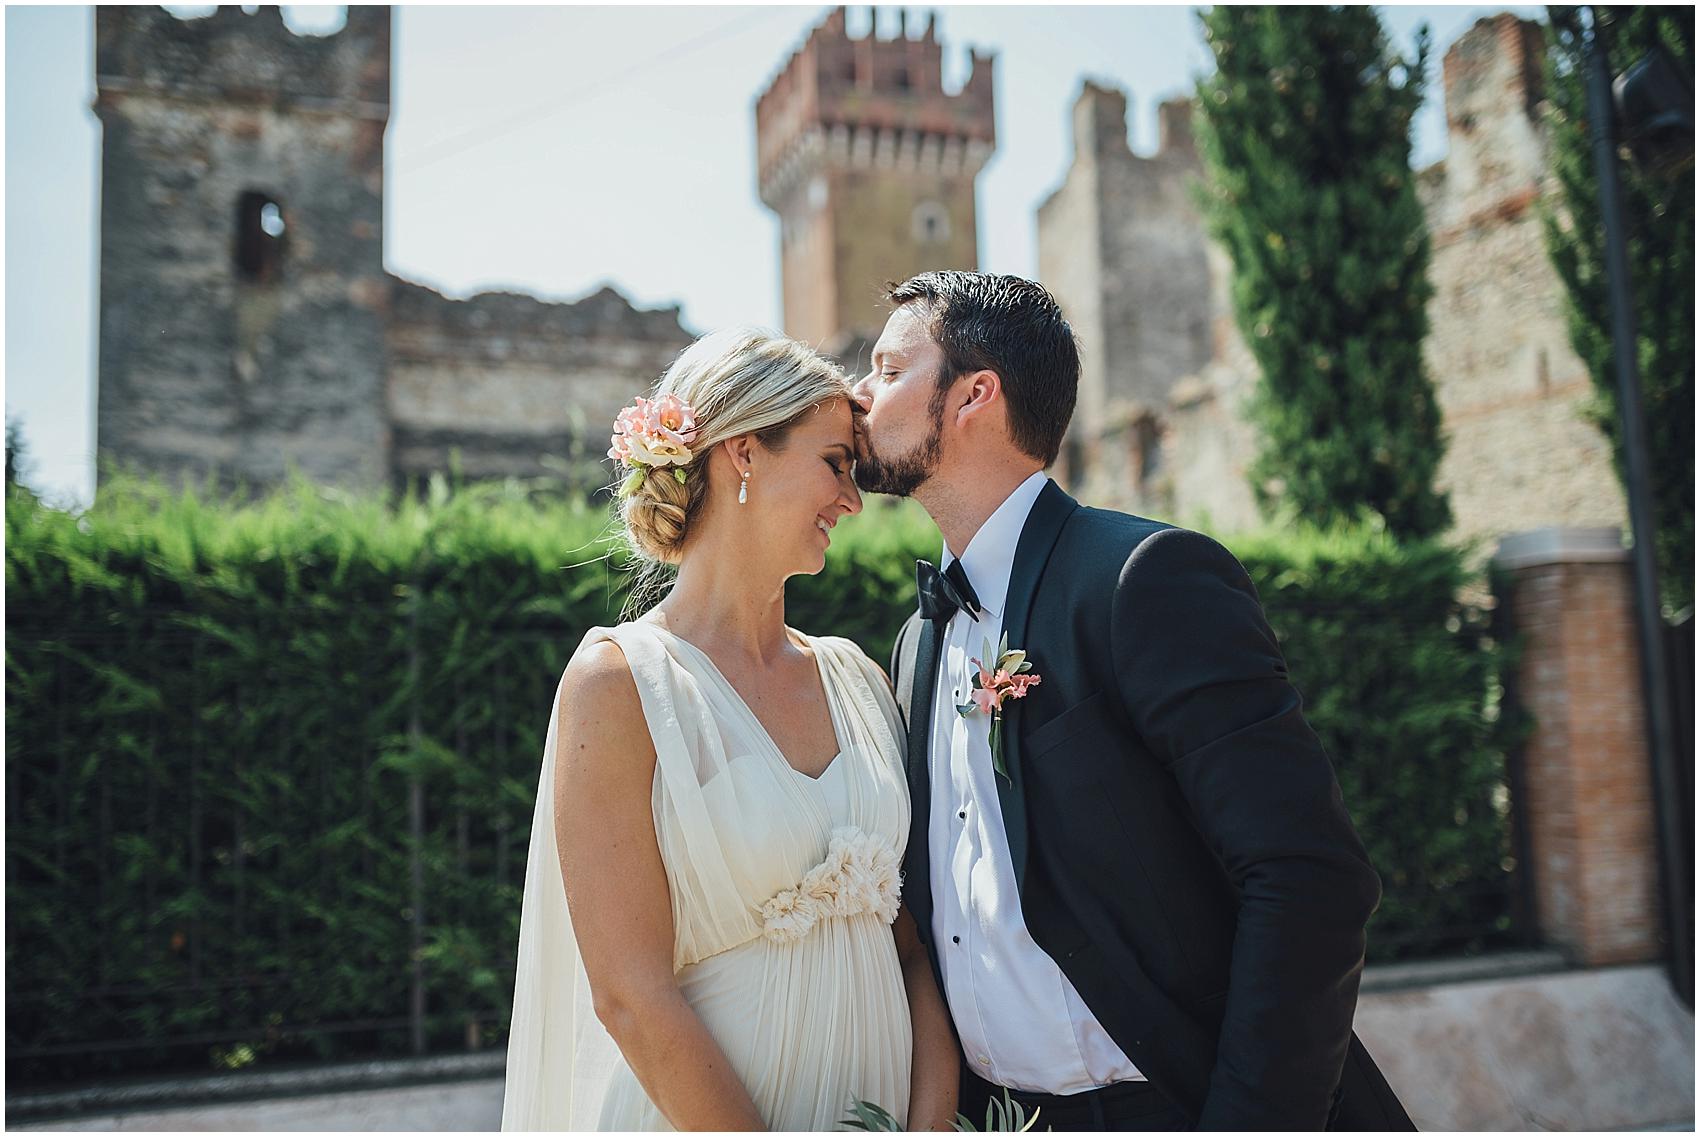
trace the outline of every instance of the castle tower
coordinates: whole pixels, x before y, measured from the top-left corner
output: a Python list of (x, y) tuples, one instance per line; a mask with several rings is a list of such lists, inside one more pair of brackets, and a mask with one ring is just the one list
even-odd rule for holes
[(787, 333), (817, 346), (853, 367), (861, 366), (886, 317), (880, 285), (928, 269), (977, 267), (975, 177), (994, 150), (993, 57), (970, 51), (971, 72), (961, 91), (947, 95), (941, 81), (942, 50), (931, 15), (919, 39), (909, 37), (906, 12), (897, 38), (882, 41), (873, 27), (861, 40), (847, 36), (844, 7), (838, 7), (814, 30), (756, 104), (760, 199), (780, 216), (784, 322)]
[(225, 6), (206, 18), (182, 20), (157, 7), (100, 6), (96, 14), (96, 112), (103, 126), (101, 205), (98, 455), (174, 478), (217, 470), (223, 482), (274, 483), (292, 462), (313, 479), (357, 488), (383, 485), (389, 471), (389, 435), (385, 414), (385, 325), (390, 286), (383, 267), (383, 144), (390, 103), (390, 16), (387, 8), (348, 6), (346, 28), (329, 37), (296, 36), (273, 5), (249, 15)]
[(1210, 363), (1215, 304), (1209, 241), (1189, 188), (1202, 171), (1193, 141), (1191, 97), (1179, 96), (1157, 104), (1159, 146), (1153, 156), (1136, 155), (1128, 145), (1128, 95), (1116, 86), (1086, 80), (1071, 109), (1074, 154), (1064, 182), (1037, 210), (1039, 276), (1057, 297), (1080, 342), (1082, 366), (1078, 405), (1056, 476), (1095, 502), (1163, 513), (1164, 468), (1161, 439), (1175, 387)]
[(1548, 255), (1539, 204), (1557, 191), (1544, 100), (1545, 29), (1538, 23), (1505, 11), (1480, 19), (1445, 51), (1443, 62), (1447, 156), (1419, 174), (1419, 193), (1429, 225), (1432, 252), (1429, 275), (1435, 286), (1423, 356), (1442, 409), (1449, 442), (1436, 481), (1450, 493), (1457, 534), (1468, 537), (1522, 532), (1545, 526), (1590, 528), (1626, 525), (1627, 509), (1607, 439), (1586, 417), (1595, 392), (1586, 365), (1569, 341), (1566, 290)]

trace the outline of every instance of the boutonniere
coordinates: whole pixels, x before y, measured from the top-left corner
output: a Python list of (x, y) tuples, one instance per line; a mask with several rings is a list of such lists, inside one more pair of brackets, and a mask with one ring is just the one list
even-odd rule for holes
[(983, 657), (971, 659), (976, 669), (969, 702), (956, 707), (964, 717), (979, 711), (990, 715), (990, 746), (995, 772), (1008, 781), (1010, 777), (1001, 752), (1001, 728), (1004, 699), (1019, 699), (1025, 697), (1029, 689), (1042, 681), (1023, 650), (1010, 650), (1006, 631), (994, 656), (989, 641), (984, 641)]

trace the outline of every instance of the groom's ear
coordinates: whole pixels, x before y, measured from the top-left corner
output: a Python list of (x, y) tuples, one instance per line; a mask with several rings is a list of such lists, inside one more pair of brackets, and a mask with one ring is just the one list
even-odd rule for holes
[(965, 426), (978, 421), (982, 416), (998, 407), (1003, 398), (1001, 377), (993, 370), (982, 369), (959, 376), (955, 384), (956, 390), (954, 394), (955, 414), (958, 426)]

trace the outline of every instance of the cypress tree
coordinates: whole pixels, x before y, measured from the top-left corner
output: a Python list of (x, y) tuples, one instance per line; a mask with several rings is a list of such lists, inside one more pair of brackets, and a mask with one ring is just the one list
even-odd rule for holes
[(1262, 372), (1249, 410), (1261, 440), (1250, 470), (1254, 495), (1266, 515), (1284, 510), (1317, 524), (1377, 519), (1401, 539), (1436, 535), (1450, 526), (1450, 505), (1433, 481), (1445, 448), (1439, 406), (1423, 365), (1422, 344), (1427, 332), (1429, 238), (1410, 163), (1410, 125), (1423, 97), (1430, 34), (1421, 28), (1414, 61), (1393, 52), (1374, 9), (1366, 7), (1215, 7), (1199, 16), (1217, 71), (1199, 83), (1199, 144), (1208, 180), (1198, 199), (1211, 232), (1231, 256), (1235, 318)]
[[(1653, 539), (1665, 603), (1674, 610), (1692, 605), (1694, 565), (1695, 194), (1693, 161), (1648, 167), (1625, 159), (1621, 149), (1618, 159), (1640, 377), (1646, 419), (1656, 534)], [(1590, 371), (1596, 393), (1587, 415), (1610, 439), (1620, 482), (1625, 470), (1612, 342), (1604, 231), (1589, 123), (1582, 43), (1573, 26), (1548, 26), (1547, 88), (1557, 197), (1542, 208), (1549, 255), (1566, 288), (1568, 327), (1572, 346)], [(1692, 87), (1694, 10), (1686, 6), (1597, 8), (1610, 73), (1617, 76), (1661, 45)]]
[(8, 489), (15, 487), (24, 488), (20, 480), (27, 465), (26, 451), (21, 424), (17, 420), (7, 419), (5, 426), (5, 484)]

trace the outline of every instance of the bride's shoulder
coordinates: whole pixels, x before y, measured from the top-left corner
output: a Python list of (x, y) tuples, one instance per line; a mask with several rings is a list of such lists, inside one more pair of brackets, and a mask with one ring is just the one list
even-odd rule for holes
[(628, 651), (629, 637), (620, 634), (621, 627), (592, 627), (586, 631), (568, 662), (563, 675), (563, 699), (569, 690), (576, 697), (622, 696), (628, 693), (635, 700), (636, 692)]
[(638, 688), (638, 659), (627, 658), (626, 641), (599, 633), (613, 630), (594, 627), (580, 641), (562, 676), (554, 711), (559, 728), (554, 755), (558, 784), (569, 789), (574, 800), (612, 800), (607, 795), (648, 795), (649, 778), (655, 769), (656, 751), (644, 713), (644, 700)]
[(858, 669), (874, 681), (889, 687), (889, 681), (882, 667), (869, 656), (856, 641), (844, 636), (807, 636), (808, 640), (819, 650), (835, 657), (845, 665)]

